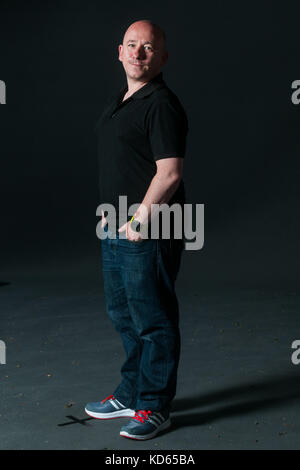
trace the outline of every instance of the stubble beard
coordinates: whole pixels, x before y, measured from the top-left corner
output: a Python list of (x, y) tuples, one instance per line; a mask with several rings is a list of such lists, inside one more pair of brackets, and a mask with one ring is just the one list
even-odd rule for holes
[(134, 73), (134, 70), (132, 65), (130, 64), (131, 65), (126, 72), (126, 75), (132, 79), (135, 80), (141, 80), (146, 79), (149, 75), (150, 67), (148, 66), (144, 66), (141, 68), (137, 68), (136, 72), (138, 72), (139, 73)]

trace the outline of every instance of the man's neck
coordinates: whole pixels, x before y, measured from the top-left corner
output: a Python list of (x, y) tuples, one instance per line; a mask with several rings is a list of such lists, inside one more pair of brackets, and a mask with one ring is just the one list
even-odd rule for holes
[(125, 94), (123, 98), (123, 101), (130, 97), (130, 96), (136, 92), (141, 88), (147, 84), (150, 80), (144, 81), (143, 82), (139, 81), (133, 81), (128, 78), (127, 77), (128, 90)]
[(129, 77), (127, 75), (127, 87), (128, 89), (124, 96), (122, 101), (124, 101), (129, 98), (129, 97), (140, 89), (148, 83), (160, 73), (161, 72), (157, 72), (157, 73), (146, 80), (142, 81), (133, 80)]

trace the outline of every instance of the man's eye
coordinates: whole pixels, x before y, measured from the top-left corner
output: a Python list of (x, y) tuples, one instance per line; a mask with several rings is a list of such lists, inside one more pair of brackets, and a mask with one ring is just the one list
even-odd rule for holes
[[(150, 49), (148, 50), (153, 50), (151, 46), (145, 46), (145, 48)], [(128, 44), (128, 47), (135, 46), (133, 43), (132, 44)]]

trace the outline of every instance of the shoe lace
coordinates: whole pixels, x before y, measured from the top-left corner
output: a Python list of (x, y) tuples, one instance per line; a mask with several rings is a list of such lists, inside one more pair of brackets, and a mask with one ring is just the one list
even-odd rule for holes
[(144, 423), (144, 421), (148, 419), (148, 417), (152, 412), (149, 410), (138, 410), (135, 414), (133, 418), (143, 423)]
[(109, 396), (103, 400), (102, 399), (101, 403), (105, 403), (107, 400), (115, 398), (113, 397), (115, 396), (111, 395)]

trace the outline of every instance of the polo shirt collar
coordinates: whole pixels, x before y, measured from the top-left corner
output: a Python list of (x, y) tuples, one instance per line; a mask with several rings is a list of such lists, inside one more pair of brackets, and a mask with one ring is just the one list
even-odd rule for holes
[[(135, 99), (141, 99), (149, 95), (154, 91), (159, 88), (160, 88), (166, 85), (163, 79), (163, 74), (161, 71), (159, 74), (154, 77), (146, 84), (130, 96), (130, 98)], [(127, 85), (122, 88), (120, 95), (125, 94), (128, 89), (128, 85)]]

